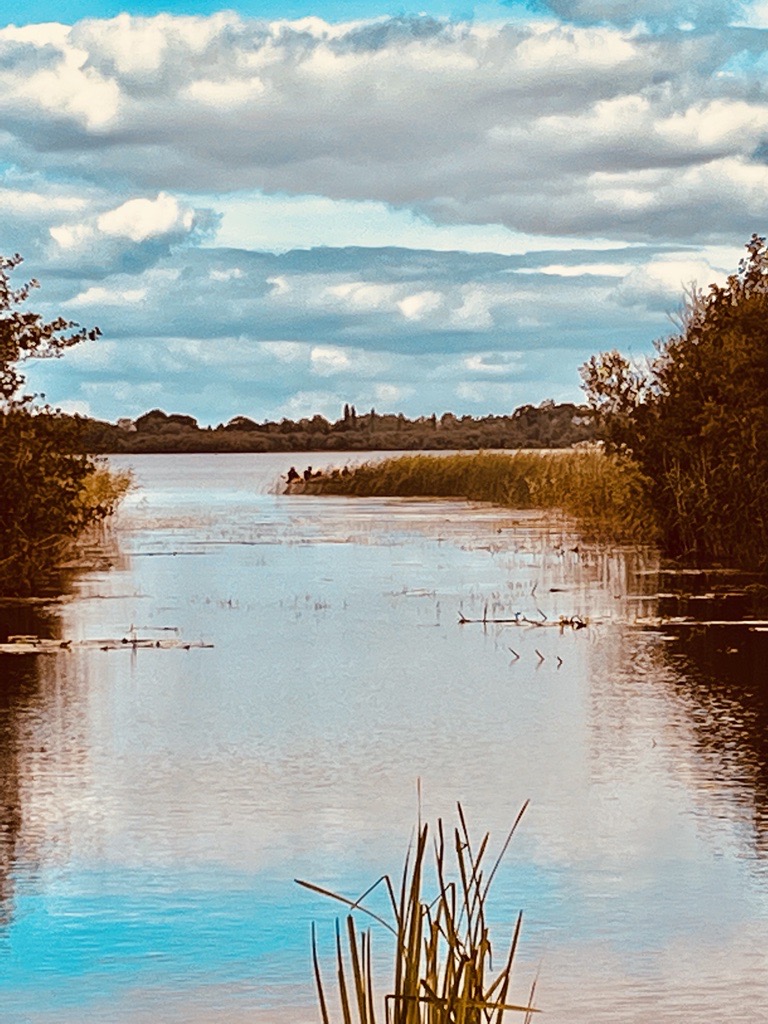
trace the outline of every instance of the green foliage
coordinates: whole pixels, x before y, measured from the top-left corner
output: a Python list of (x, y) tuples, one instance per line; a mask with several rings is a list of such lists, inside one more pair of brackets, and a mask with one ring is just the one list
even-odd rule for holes
[(37, 283), (33, 281), (15, 290), (10, 286), (9, 273), (21, 262), (20, 257), (0, 258), (0, 481), (0, 595), (28, 595), (47, 584), (77, 537), (89, 526), (111, 513), (128, 484), (124, 478), (112, 476), (84, 453), (79, 421), (48, 408), (36, 406), (30, 396), (14, 397), (25, 381), (18, 365), (29, 357), (53, 357), (75, 343), (98, 335), (98, 330), (71, 330), (78, 326), (61, 318), (46, 323), (39, 314), (20, 309)]
[(654, 519), (647, 495), (647, 482), (633, 460), (618, 452), (606, 453), (597, 446), (581, 449), (552, 452), (519, 451), (512, 454), (484, 452), (440, 456), (418, 455), (397, 457), (354, 467), (347, 476), (336, 471), (312, 481), (310, 488), (313, 492), (374, 496), (460, 497), (472, 500), (487, 501), (520, 509), (560, 510), (574, 517), (585, 535), (595, 538), (635, 541), (650, 541), (655, 535)]
[[(476, 845), (471, 840), (461, 806), (457, 807), (461, 825), (454, 830), (451, 859), (442, 823), (438, 821), (434, 853), (436, 893), (424, 896), (424, 879), (427, 868), (428, 826), (420, 824), (415, 847), (408, 852), (397, 893), (389, 875), (376, 882), (386, 886), (393, 923), (367, 910), (364, 901), (375, 886), (354, 902), (306, 881), (298, 883), (364, 914), (391, 932), (395, 942), (392, 989), (384, 998), (385, 1014), (377, 1014), (377, 1001), (371, 967), (371, 932), (358, 933), (352, 913), (347, 918), (347, 956), (337, 928), (336, 959), (339, 1000), (344, 1024), (373, 1024), (384, 1019), (392, 1024), (501, 1024), (508, 1012), (523, 1013), (526, 1023), (537, 1010), (531, 1005), (535, 991), (535, 981), (526, 1004), (512, 1003), (509, 993), (523, 915), (518, 915), (508, 951), (494, 967), (493, 951), (487, 919), (487, 902), (492, 882), (526, 806), (521, 810), (495, 862), (486, 869), (489, 834)], [(313, 929), (313, 960), (322, 1023), (330, 1024), (327, 996), (322, 980)]]
[(738, 270), (723, 286), (712, 285), (706, 293), (693, 288), (687, 295), (678, 333), (657, 345), (658, 354), (644, 373), (633, 370), (616, 352), (593, 359), (581, 370), (588, 399), (601, 418), (604, 435), (614, 446), (629, 449), (644, 475), (651, 481), (651, 494), (668, 553), (698, 562), (717, 561), (761, 569), (768, 568), (768, 252), (764, 238), (753, 234)]

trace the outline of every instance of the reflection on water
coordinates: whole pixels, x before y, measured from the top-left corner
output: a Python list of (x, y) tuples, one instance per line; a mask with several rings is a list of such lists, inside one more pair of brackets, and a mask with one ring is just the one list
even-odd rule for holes
[[(293, 886), (297, 875), (356, 896), (384, 871), (397, 871), (415, 816), (415, 780), (421, 777), (427, 816), (451, 816), (460, 799), (474, 825), (501, 838), (526, 797), (533, 801), (501, 874), (492, 913), (502, 942), (521, 907), (526, 913), (517, 996), (542, 964), (538, 1001), (552, 1023), (755, 1021), (766, 1000), (765, 749), (764, 647), (752, 649), (727, 634), (673, 636), (633, 625), (653, 611), (649, 553), (588, 548), (561, 523), (464, 503), (280, 497), (273, 483), (290, 462), (284, 456), (135, 457), (140, 485), (121, 516), (119, 536), (126, 560), (77, 582), (74, 599), (52, 609), (1, 610), (5, 631), (85, 639), (172, 635), (215, 644), (206, 650), (77, 650), (35, 659), (0, 656), (0, 901), (0, 989), (5, 1020), (20, 1024), (88, 1022), (307, 1022), (316, 1020), (308, 951), (309, 923), (318, 920), (322, 949), (331, 953), (334, 908)], [(586, 629), (558, 626), (559, 617), (590, 619)], [(375, 935), (375, 949), (386, 955), (386, 936)]]
[(756, 854), (763, 858), (768, 852), (768, 692), (766, 685), (768, 658), (768, 631), (746, 630), (735, 625), (677, 631), (664, 646), (665, 661), (671, 668), (671, 682), (676, 698), (692, 725), (694, 741), (711, 772), (738, 807), (740, 820), (749, 826)]

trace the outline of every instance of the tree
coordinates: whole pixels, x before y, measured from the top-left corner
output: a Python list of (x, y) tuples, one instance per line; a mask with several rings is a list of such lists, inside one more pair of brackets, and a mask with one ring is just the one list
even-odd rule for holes
[(582, 370), (585, 391), (602, 424), (607, 441), (628, 447), (648, 478), (668, 552), (698, 561), (714, 560), (755, 568), (768, 568), (768, 250), (764, 237), (753, 235), (746, 247), (748, 253), (724, 285), (713, 285), (705, 292), (692, 287), (686, 296), (677, 334), (657, 343), (657, 355), (645, 372), (633, 370), (617, 352), (593, 358)]
[(22, 308), (26, 302), (32, 290), (39, 287), (39, 283), (33, 278), (15, 290), (11, 285), (9, 274), (23, 262), (22, 256), (16, 254), (11, 257), (0, 256), (0, 398), (7, 402), (12, 400), (24, 383), (24, 377), (19, 371), (19, 364), (32, 357), (43, 358), (59, 356), (66, 349), (85, 340), (95, 340), (101, 333), (98, 328), (86, 329), (60, 316), (47, 323), (41, 315)]
[(18, 395), (25, 379), (18, 366), (28, 359), (54, 357), (78, 342), (99, 337), (98, 329), (83, 329), (62, 317), (46, 322), (41, 315), (22, 308), (38, 282), (33, 280), (14, 290), (9, 275), (22, 261), (20, 256), (0, 257), (0, 481), (0, 594), (28, 594), (46, 582), (74, 539), (88, 526), (111, 512), (125, 482), (113, 478), (82, 451), (78, 420), (36, 403), (32, 395)]

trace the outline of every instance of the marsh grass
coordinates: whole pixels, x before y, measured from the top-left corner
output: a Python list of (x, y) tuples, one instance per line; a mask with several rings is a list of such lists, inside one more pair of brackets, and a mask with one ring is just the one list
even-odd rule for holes
[[(462, 808), (458, 806), (459, 824), (453, 831), (451, 857), (442, 822), (438, 821), (433, 845), (435, 896), (426, 899), (423, 892), (428, 859), (428, 825), (419, 823), (416, 840), (407, 853), (398, 891), (387, 874), (356, 901), (307, 882), (298, 882), (309, 890), (333, 899), (366, 916), (392, 933), (395, 942), (392, 989), (384, 998), (384, 1020), (390, 1024), (501, 1024), (507, 1013), (523, 1013), (526, 1024), (537, 1011), (532, 1005), (535, 989), (535, 980), (525, 1005), (508, 1002), (512, 974), (522, 923), (522, 914), (518, 914), (508, 950), (502, 960), (494, 967), (492, 946), (486, 916), (487, 901), (494, 878), (528, 803), (519, 813), (490, 869), (485, 868), (490, 834), (486, 834), (477, 847), (472, 844)], [(373, 979), (370, 930), (359, 931), (352, 913), (345, 918), (345, 939), (337, 923), (336, 946), (336, 977), (342, 1024), (376, 1024), (381, 1021)], [(331, 1024), (326, 991), (321, 975), (315, 933), (312, 929), (312, 955), (322, 1024)], [(368, 909), (363, 902), (378, 885), (385, 885), (392, 917), (391, 922)]]
[(648, 495), (648, 480), (629, 457), (594, 447), (544, 452), (520, 451), (513, 453), (480, 452), (449, 455), (406, 455), (354, 467), (347, 475), (332, 472), (311, 483), (313, 492), (373, 496), (454, 497), (490, 502), (519, 509), (559, 510), (573, 517), (584, 535), (592, 539), (643, 542), (654, 541), (657, 531), (654, 514)]
[(113, 514), (122, 500), (133, 485), (133, 477), (130, 471), (112, 469), (104, 462), (98, 461), (82, 483), (78, 497), (78, 501), (90, 519), (103, 519)]

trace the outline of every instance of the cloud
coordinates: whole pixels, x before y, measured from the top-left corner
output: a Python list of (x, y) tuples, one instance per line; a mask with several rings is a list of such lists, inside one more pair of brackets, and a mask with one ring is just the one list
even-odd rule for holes
[(102, 276), (111, 271), (122, 270), (135, 272), (145, 269), (170, 252), (173, 247), (185, 244), (197, 244), (210, 235), (219, 221), (213, 211), (206, 209), (194, 209), (166, 192), (161, 192), (153, 199), (142, 197), (130, 199), (115, 207), (91, 214), (85, 220), (70, 220), (52, 226), (47, 230), (53, 243), (48, 252), (54, 264), (80, 267), (81, 273)]
[[(696, 3), (676, 7), (686, 19), (709, 24), (707, 10), (722, 26), (719, 32), (678, 30), (650, 35), (616, 26), (631, 15), (628, 2), (552, 0), (558, 15), (583, 24), (542, 21), (471, 25), (417, 16), (331, 26), (316, 18), (294, 23), (243, 20), (235, 16), (91, 19), (69, 28), (56, 25), (0, 30), (0, 103), (6, 156), (20, 167), (73, 177), (93, 187), (120, 181), (128, 194), (115, 206), (136, 236), (156, 223), (177, 192), (216, 194), (258, 190), (284, 196), (316, 196), (316, 202), (378, 203), (425, 216), (440, 225), (499, 225), (518, 232), (639, 240), (722, 239), (768, 215), (763, 185), (748, 185), (768, 136), (768, 105), (760, 88), (765, 41), (759, 29), (727, 27), (730, 5)], [(645, 0), (636, 13), (651, 20), (669, 5)], [(691, 219), (692, 191), (698, 186), (707, 215)]]
[(134, 242), (140, 242), (164, 236), (184, 236), (190, 234), (195, 225), (195, 214), (192, 209), (183, 207), (176, 199), (165, 192), (160, 192), (155, 200), (140, 198), (127, 201), (115, 209), (107, 211), (97, 218), (97, 227), (104, 235), (122, 238), (127, 238)]
[(611, 23), (625, 26), (643, 22), (655, 28), (664, 28), (686, 26), (704, 28), (717, 28), (727, 24), (740, 15), (747, 5), (736, 0), (688, 0), (672, 3), (668, 0), (548, 0), (541, 5), (559, 17), (570, 21), (590, 24), (597, 23)]
[(146, 297), (148, 291), (144, 288), (138, 288), (119, 290), (93, 286), (63, 304), (65, 307), (72, 306), (78, 307), (87, 306), (121, 306), (143, 301)]
[(45, 315), (66, 312), (103, 328), (105, 345), (31, 369), (33, 385), (113, 418), (160, 404), (215, 422), (240, 413), (256, 417), (339, 412), (343, 403), (396, 407), (413, 414), (453, 407), (478, 412), (546, 398), (579, 398), (576, 366), (605, 346), (647, 351), (692, 278), (705, 285), (736, 265), (732, 248), (768, 220), (768, 104), (763, 87), (767, 62), (764, 3), (742, 16), (729, 3), (662, 5), (660, 0), (552, 0), (548, 16), (473, 24), (411, 16), (331, 25), (317, 18), (269, 23), (222, 13), (207, 17), (130, 17), (0, 29), (0, 199), (4, 244), (30, 257), (24, 269), (44, 281), (39, 303)]
[(646, 265), (633, 269), (611, 293), (611, 299), (623, 305), (644, 307), (651, 310), (674, 312), (682, 306), (686, 291), (692, 287), (707, 288), (711, 283), (723, 284), (730, 271), (722, 267), (713, 266), (707, 259), (694, 258), (686, 254), (671, 254), (663, 258), (652, 260)]
[(350, 369), (350, 360), (348, 355), (343, 349), (336, 346), (316, 346), (311, 349), (310, 356), (313, 372), (321, 376), (331, 376)]
[[(78, 277), (59, 277), (50, 304), (47, 286), (40, 294), (45, 315), (63, 311), (104, 331), (98, 344), (75, 349), (58, 360), (30, 366), (30, 384), (53, 398), (89, 402), (94, 414), (112, 419), (158, 405), (216, 423), (241, 413), (259, 419), (315, 413), (338, 416), (345, 402), (417, 415), (432, 411), (503, 411), (523, 402), (579, 397), (577, 366), (602, 347), (648, 351), (652, 339), (668, 332), (667, 312), (675, 310), (694, 268), (701, 284), (739, 253), (617, 249), (608, 264), (616, 273), (606, 275), (606, 252), (562, 252), (554, 265), (551, 252), (518, 256), (383, 249), (314, 249), (275, 254), (199, 248), (177, 248), (143, 271), (114, 273), (84, 287)], [(362, 292), (370, 298), (362, 307), (348, 301)], [(399, 307), (415, 296), (410, 318)]]

